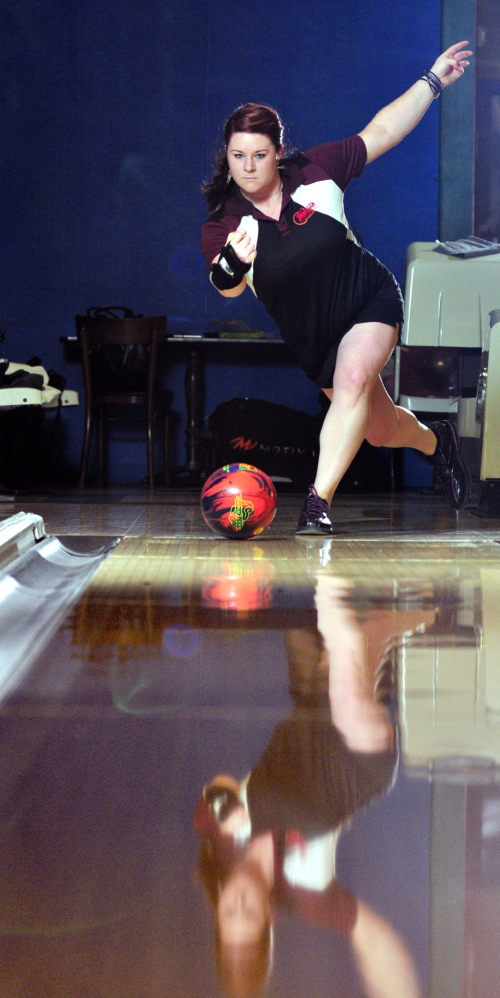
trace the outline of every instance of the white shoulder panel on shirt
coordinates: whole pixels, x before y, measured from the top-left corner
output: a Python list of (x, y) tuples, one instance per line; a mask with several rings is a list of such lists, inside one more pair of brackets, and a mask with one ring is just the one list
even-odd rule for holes
[(324, 890), (335, 877), (335, 862), (337, 841), (342, 829), (338, 828), (316, 838), (309, 840), (301, 845), (286, 848), (283, 870), (286, 880), (292, 885), (320, 891)]
[(331, 217), (349, 227), (344, 212), (344, 201), (343, 192), (333, 180), (327, 179), (308, 184), (300, 185), (291, 196), (294, 202), (306, 207), (313, 202), (317, 210)]

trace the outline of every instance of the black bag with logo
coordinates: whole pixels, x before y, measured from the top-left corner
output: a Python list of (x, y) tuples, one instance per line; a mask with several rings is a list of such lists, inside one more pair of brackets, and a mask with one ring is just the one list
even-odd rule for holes
[[(294, 486), (307, 487), (315, 478), (319, 449), (319, 436), (324, 417), (324, 411), (313, 417), (302, 411), (260, 399), (235, 398), (218, 405), (209, 418), (209, 433), (212, 449), (212, 470), (229, 463), (249, 463), (258, 467), (276, 481), (287, 482)], [(372, 446), (364, 440), (357, 454), (339, 484), (337, 491), (347, 493), (387, 491), (393, 486), (389, 450)]]
[(248, 463), (256, 466), (273, 478), (306, 487), (314, 478), (319, 450), (319, 434), (324, 415), (313, 417), (302, 411), (260, 399), (235, 398), (218, 405), (209, 418), (209, 428), (212, 440), (214, 468), (231, 463)]

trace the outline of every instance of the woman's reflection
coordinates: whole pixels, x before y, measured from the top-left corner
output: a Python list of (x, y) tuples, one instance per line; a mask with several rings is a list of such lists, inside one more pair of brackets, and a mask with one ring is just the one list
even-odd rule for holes
[(316, 588), (317, 630), (288, 630), (286, 639), (293, 710), (276, 726), (267, 749), (248, 775), (240, 781), (227, 774), (215, 776), (205, 788), (195, 813), (195, 825), (201, 837), (199, 871), (215, 914), (217, 960), (222, 986), (234, 998), (241, 998), (264, 990), (271, 963), (273, 919), (277, 910), (348, 936), (367, 997), (374, 998), (415, 998), (421, 993), (410, 954), (400, 936), (390, 924), (339, 882), (334, 868), (338, 838), (359, 810), (392, 787), (397, 763), (397, 729), (393, 713), (395, 697), (391, 674), (391, 644), (398, 635), (433, 623), (435, 610), (354, 608), (346, 581), (321, 575)]

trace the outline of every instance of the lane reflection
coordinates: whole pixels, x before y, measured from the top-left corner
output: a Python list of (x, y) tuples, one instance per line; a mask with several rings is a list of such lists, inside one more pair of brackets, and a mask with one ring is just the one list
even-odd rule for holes
[(46, 980), (49, 998), (71, 994), (142, 995), (151, 994), (243, 998), (256, 993), (316, 998), (336, 993), (353, 997), (496, 998), (500, 969), (496, 941), (500, 927), (500, 573), (495, 562), (342, 562), (327, 550), (300, 558), (296, 544), (224, 548), (184, 552), (180, 541), (172, 559), (160, 539), (128, 556), (125, 542), (111, 555), (25, 680), (0, 708), (0, 928), (4, 953), (0, 981), (7, 995), (33, 994), (33, 981)]
[(350, 942), (366, 995), (412, 998), (421, 994), (414, 964), (407, 946), (392, 924), (342, 885), (336, 874), (336, 855), (339, 838), (358, 813), (380, 795), (389, 792), (395, 780), (398, 759), (397, 694), (387, 647), (399, 636), (434, 623), (435, 609), (365, 609), (362, 620), (352, 604), (353, 586), (345, 579), (323, 575), (317, 579), (315, 597), (318, 625), (285, 631), (292, 712), (277, 724), (262, 756), (241, 780), (228, 773), (216, 775), (205, 787), (195, 813), (195, 825), (200, 837), (199, 874), (214, 912), (216, 961), (223, 992), (236, 998), (264, 991), (271, 972), (273, 921), (282, 913), (345, 936)]

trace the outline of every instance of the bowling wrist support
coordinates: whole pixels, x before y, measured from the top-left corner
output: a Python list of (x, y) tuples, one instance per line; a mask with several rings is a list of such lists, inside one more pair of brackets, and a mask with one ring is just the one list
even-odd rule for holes
[(431, 71), (424, 73), (420, 79), (428, 83), (433, 95), (434, 100), (435, 99), (440, 96), (444, 88), (441, 80)]
[(247, 264), (240, 260), (233, 248), (231, 244), (226, 244), (222, 250), (218, 262), (212, 265), (211, 270), (211, 281), (218, 290), (229, 290), (238, 286), (241, 282), (245, 274), (250, 270), (251, 264)]

